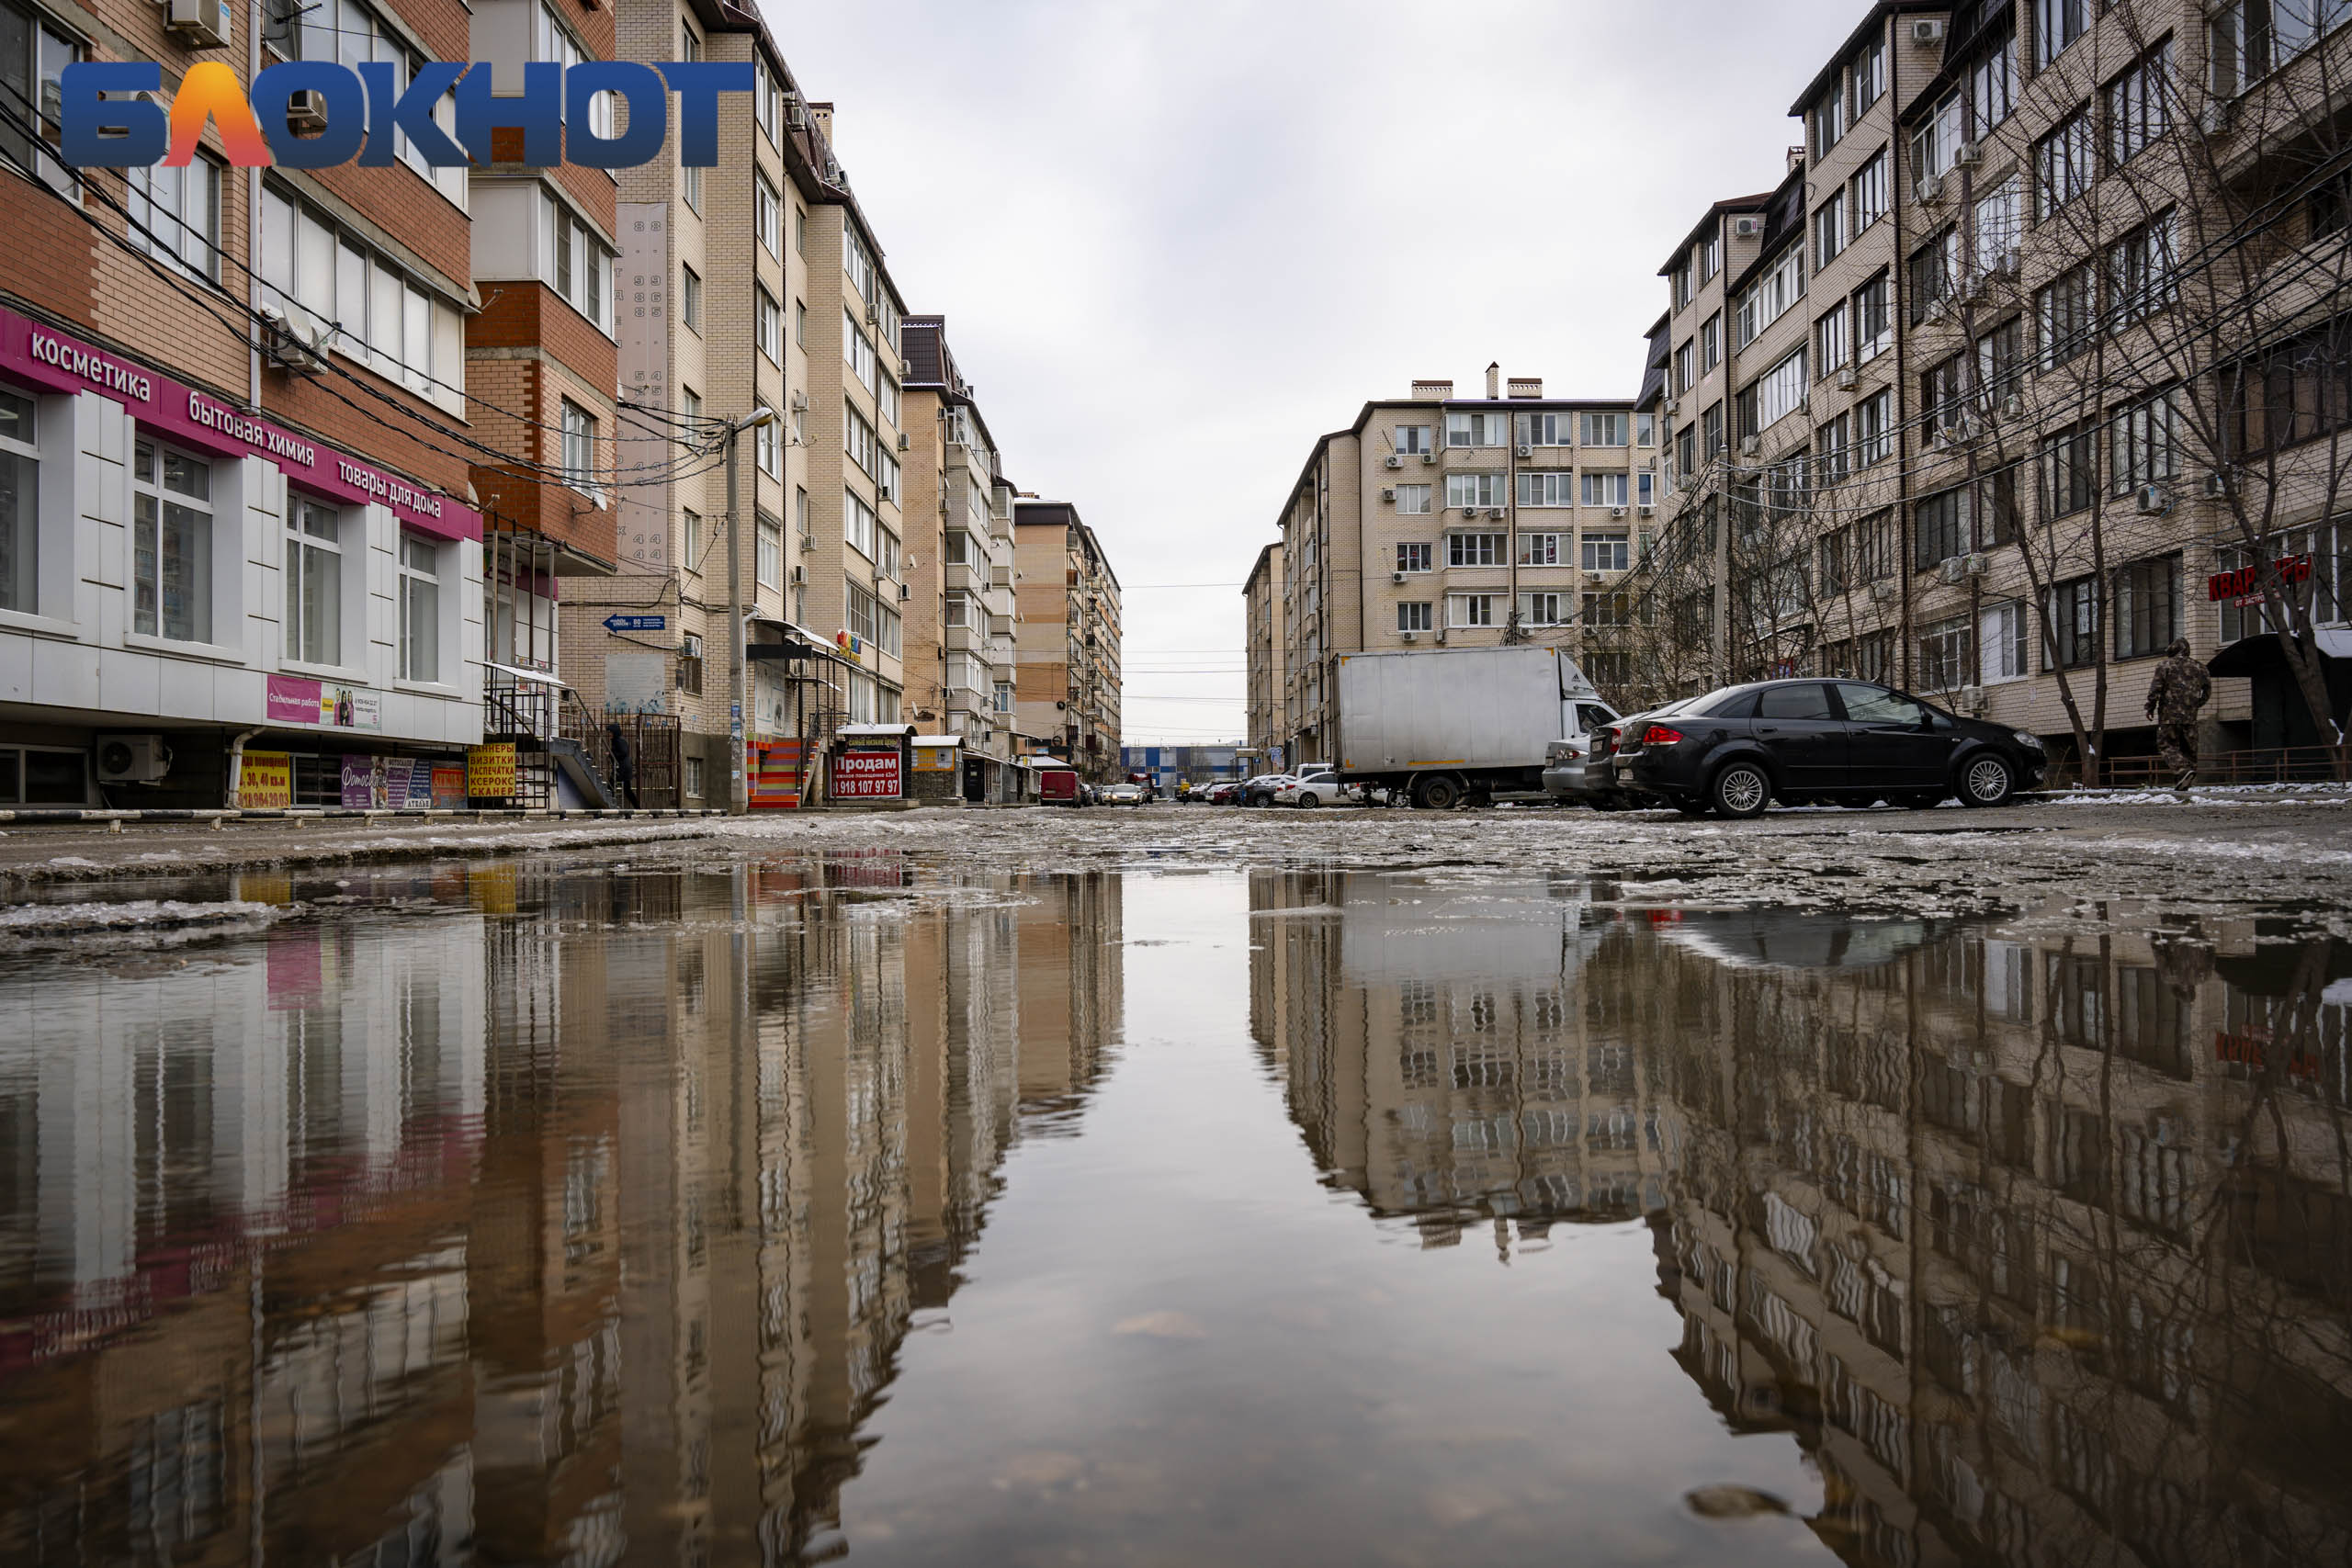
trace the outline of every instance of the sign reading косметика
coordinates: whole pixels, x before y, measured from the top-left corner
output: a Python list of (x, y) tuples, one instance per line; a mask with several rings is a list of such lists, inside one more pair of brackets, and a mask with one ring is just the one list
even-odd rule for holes
[[(587, 62), (568, 66), (542, 62), (522, 65), (520, 96), (495, 96), (490, 64), (438, 62), (422, 64), (404, 86), (390, 62), (286, 62), (260, 70), (248, 91), (226, 62), (208, 60), (187, 69), (167, 110), (150, 97), (162, 90), (161, 67), (154, 62), (86, 62), (66, 65), (60, 75), (60, 158), (69, 165), (109, 167), (188, 164), (209, 122), (217, 128), (222, 152), (235, 166), (327, 167), (350, 163), (390, 166), (401, 136), (429, 165), (458, 167), (503, 162), (542, 166), (564, 163), (611, 169), (644, 164), (661, 154), (667, 139), (671, 93), (677, 94), (680, 164), (708, 167), (718, 163), (718, 95), (755, 89), (752, 63)], [(626, 129), (607, 137), (595, 130), (622, 118), (594, 112), (603, 96), (627, 105)], [(501, 130), (520, 132), (520, 158), (492, 158), (492, 134)], [(313, 135), (297, 135), (290, 119), (297, 95), (322, 126)], [(444, 95), (455, 98), (455, 140), (432, 117)]]

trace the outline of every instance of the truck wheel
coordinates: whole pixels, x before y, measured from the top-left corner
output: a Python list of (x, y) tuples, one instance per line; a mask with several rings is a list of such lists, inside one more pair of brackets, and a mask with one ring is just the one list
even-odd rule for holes
[(1749, 818), (1760, 815), (1770, 802), (1771, 792), (1769, 779), (1759, 764), (1736, 760), (1722, 769), (1710, 784), (1709, 798), (1715, 811), (1725, 818)]
[(1414, 791), (1414, 804), (1421, 808), (1434, 810), (1450, 810), (1460, 805), (1464, 793), (1459, 782), (1450, 775), (1429, 775), (1419, 781)]

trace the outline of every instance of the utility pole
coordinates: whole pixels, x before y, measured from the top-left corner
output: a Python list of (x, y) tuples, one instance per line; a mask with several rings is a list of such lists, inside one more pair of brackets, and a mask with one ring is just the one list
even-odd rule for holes
[(740, 523), (736, 451), (739, 435), (745, 430), (770, 424), (777, 416), (773, 409), (763, 403), (726, 427), (722, 450), (726, 481), (729, 641), (729, 653), (730, 773), (729, 814), (743, 816), (748, 809), (745, 745), (745, 682), (746, 630), (741, 588)]

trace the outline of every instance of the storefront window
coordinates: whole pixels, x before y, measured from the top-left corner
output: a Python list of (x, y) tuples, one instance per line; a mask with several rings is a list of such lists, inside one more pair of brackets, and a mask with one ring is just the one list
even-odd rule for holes
[(440, 627), (438, 603), (438, 550), (431, 542), (404, 534), (400, 542), (400, 664), (401, 680), (429, 682), (437, 682)]
[(337, 511), (322, 503), (297, 496), (290, 498), (285, 569), (285, 652), (288, 659), (328, 666), (341, 663), (340, 616), (342, 592), (342, 559)]
[(32, 615), (37, 607), (39, 462), (35, 436), (35, 406), (31, 398), (0, 390), (0, 608)]
[(190, 456), (142, 440), (136, 445), (134, 463), (134, 631), (172, 640), (210, 642), (211, 625), (213, 520), (209, 502), (209, 464)]

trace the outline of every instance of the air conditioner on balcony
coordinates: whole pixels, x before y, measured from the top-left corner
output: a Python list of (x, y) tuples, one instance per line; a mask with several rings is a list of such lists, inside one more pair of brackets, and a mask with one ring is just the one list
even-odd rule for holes
[(1849, 390), (1855, 389), (1858, 383), (1858, 372), (1852, 366), (1847, 366), (1838, 372), (1836, 386), (1839, 390)]
[(2225, 134), (2233, 129), (2234, 122), (2234, 102), (2218, 99), (2208, 103), (2200, 113), (2199, 121), (2202, 130), (2209, 137)]
[(1602, 585), (1606, 580), (1604, 573), (1598, 571), (1590, 571), (1586, 574), (1585, 581), (1589, 585)]
[(1945, 559), (1939, 566), (1939, 581), (1946, 584), (1957, 584), (1964, 581), (1966, 574), (1966, 558), (1956, 556)]
[(1991, 563), (1989, 555), (1980, 552), (1971, 554), (1965, 558), (1966, 563), (1966, 575), (1972, 578), (1981, 578), (1988, 573)]
[(1915, 200), (1920, 205), (1933, 207), (1940, 201), (1943, 192), (1943, 176), (1939, 175), (1921, 175), (1915, 180), (1914, 190)]
[(1922, 322), (1927, 323), (1939, 323), (1945, 320), (1948, 310), (1947, 298), (1938, 295), (1927, 302), (1922, 312)]
[(1746, 240), (1761, 238), (1765, 230), (1765, 220), (1759, 216), (1741, 216), (1734, 218), (1732, 225), (1732, 234), (1735, 239)]
[(1676, 414), (1679, 408), (1679, 400), (1671, 397), (1663, 400), (1663, 412), (1669, 416)]
[(2011, 394), (2004, 400), (2000, 411), (2003, 418), (2014, 420), (2022, 417), (2025, 411), (2022, 397), (2018, 394)]
[(1402, 459), (1399, 455), (1392, 453), (1385, 457), (1384, 466), (1390, 469), (1396, 469), (1402, 468)]
[(2154, 484), (2139, 486), (2136, 498), (2137, 511), (2143, 514), (2159, 514), (2170, 509), (2170, 498), (2164, 487)]
[(1396, 584), (1402, 584), (1407, 581), (1408, 574), (1402, 570), (1394, 570), (1391, 575), (1391, 581)]
[(231, 28), (224, 0), (166, 0), (166, 27), (190, 48), (208, 49), (223, 47), (230, 41)]
[(1982, 152), (1980, 143), (1973, 140), (1964, 141), (1955, 150), (1954, 160), (1955, 166), (1972, 168), (1978, 166), (1982, 161)]
[(813, 535), (804, 531), (799, 534), (798, 540), (799, 548), (805, 553), (813, 551), (815, 547), (815, 542)]
[(865, 320), (868, 324), (878, 324), (879, 315), (878, 304), (874, 302), (868, 302), (865, 310)]
[(1499, 506), (1496, 506), (1489, 509), (1487, 514), (1491, 520), (1499, 521), (1505, 517), (1505, 509)]

